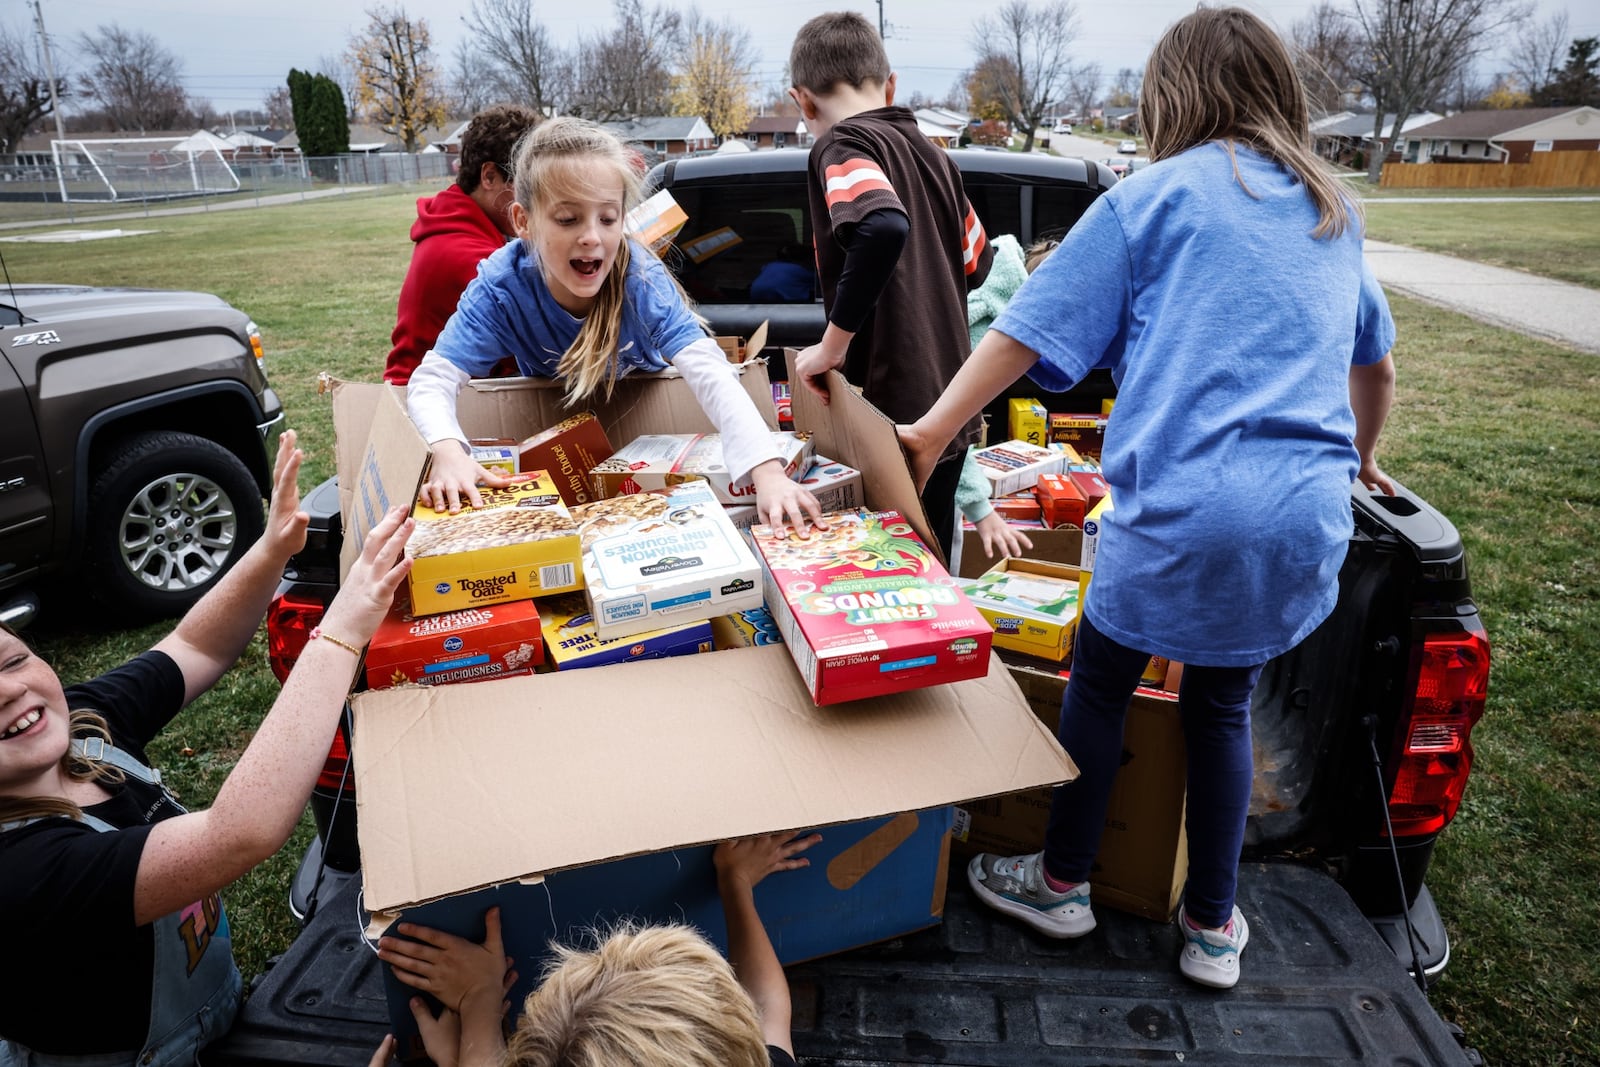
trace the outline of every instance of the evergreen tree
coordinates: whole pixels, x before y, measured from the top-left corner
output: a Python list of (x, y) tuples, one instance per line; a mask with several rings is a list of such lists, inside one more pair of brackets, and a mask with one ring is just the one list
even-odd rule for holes
[(1600, 106), (1600, 37), (1574, 38), (1570, 43), (1567, 62), (1561, 70), (1555, 71), (1553, 80), (1534, 94), (1535, 103), (1547, 106)]
[(303, 131), (306, 121), (306, 112), (309, 99), (312, 76), (306, 72), (291, 68), (288, 74), (287, 83), (290, 96), (292, 122), (296, 132)]

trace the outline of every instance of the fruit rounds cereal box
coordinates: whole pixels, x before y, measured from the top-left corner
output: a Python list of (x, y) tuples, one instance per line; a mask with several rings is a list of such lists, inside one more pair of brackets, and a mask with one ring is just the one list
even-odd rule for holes
[(789, 530), (780, 535), (763, 524), (750, 530), (762, 565), (764, 598), (816, 704), (824, 705), (985, 676), (989, 667), (992, 630), (898, 512), (845, 511), (827, 516), (828, 530), (813, 530), (805, 540)]

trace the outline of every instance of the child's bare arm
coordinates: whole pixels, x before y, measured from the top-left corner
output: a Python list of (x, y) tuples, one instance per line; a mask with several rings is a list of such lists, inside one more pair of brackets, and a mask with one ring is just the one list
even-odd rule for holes
[(924, 486), (948, 444), (962, 428), (1007, 386), (1024, 375), (1039, 359), (1038, 352), (992, 328), (984, 337), (934, 406), (914, 424), (897, 426), (899, 437), (911, 460), (912, 472), (919, 489)]
[(1394, 495), (1393, 482), (1379, 469), (1375, 456), (1377, 442), (1387, 418), (1394, 396), (1395, 372), (1391, 354), (1373, 364), (1352, 366), (1349, 376), (1350, 397), (1357, 427), (1354, 442), (1360, 458), (1359, 480), (1370, 489), (1379, 490), (1388, 495)]
[(791, 1005), (787, 980), (754, 904), (753, 889), (766, 875), (774, 871), (799, 869), (810, 862), (799, 854), (821, 840), (820, 833), (797, 839), (786, 833), (741, 839), (720, 844), (713, 855), (729, 938), (729, 958), (743, 987), (752, 997), (760, 1017), (765, 1042), (792, 1054)]
[(385, 937), (379, 941), (379, 958), (392, 966), (398, 981), (435, 996), (446, 1008), (459, 1016), (459, 1067), (487, 1067), (498, 1063), (504, 1048), (501, 1030), (505, 993), (516, 978), (504, 953), (499, 908), (490, 908), (485, 917), (486, 935), (482, 944), (407, 922), (398, 928), (405, 938)]

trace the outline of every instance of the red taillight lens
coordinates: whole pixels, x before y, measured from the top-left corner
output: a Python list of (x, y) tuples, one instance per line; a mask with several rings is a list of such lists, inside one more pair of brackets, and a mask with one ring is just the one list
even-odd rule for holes
[(1403, 837), (1438, 833), (1450, 822), (1459, 807), (1472, 762), (1471, 731), (1483, 713), (1489, 675), (1490, 651), (1486, 633), (1475, 619), (1466, 632), (1428, 635), (1423, 641), (1414, 697), (1399, 743), (1399, 760), (1389, 803), (1394, 836)]
[(336, 732), (322, 771), (318, 779), (318, 788), (329, 791), (339, 791), (354, 792), (354, 780), (353, 773), (349, 765), (349, 749), (343, 729)]
[(307, 642), (311, 631), (319, 624), (325, 612), (325, 606), (319, 598), (299, 596), (291, 593), (280, 595), (273, 600), (267, 613), (267, 641), (270, 667), (281, 684), (285, 681)]

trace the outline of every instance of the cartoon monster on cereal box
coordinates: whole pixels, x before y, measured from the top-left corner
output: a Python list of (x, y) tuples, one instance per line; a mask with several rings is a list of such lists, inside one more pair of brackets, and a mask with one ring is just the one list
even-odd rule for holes
[(828, 515), (829, 527), (802, 538), (789, 529), (777, 534), (769, 526), (757, 525), (750, 532), (762, 564), (764, 598), (816, 704), (823, 705), (984, 676), (988, 670), (993, 631), (899, 513), (856, 510)]

